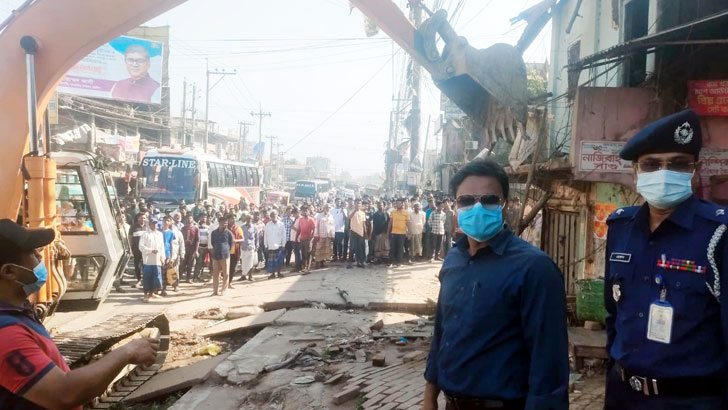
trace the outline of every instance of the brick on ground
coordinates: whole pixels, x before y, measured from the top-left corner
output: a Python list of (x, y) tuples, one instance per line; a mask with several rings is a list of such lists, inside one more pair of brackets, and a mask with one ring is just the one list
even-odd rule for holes
[(333, 400), (334, 404), (342, 404), (351, 400), (355, 398), (359, 395), (361, 391), (361, 387), (352, 387), (334, 395)]

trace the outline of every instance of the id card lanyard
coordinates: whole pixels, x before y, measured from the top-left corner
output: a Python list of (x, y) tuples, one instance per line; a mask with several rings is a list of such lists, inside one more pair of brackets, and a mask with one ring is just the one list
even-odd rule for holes
[(659, 299), (653, 302), (650, 306), (648, 320), (647, 339), (660, 343), (669, 344), (671, 340), (671, 333), (673, 321), (673, 315), (674, 311), (672, 306), (667, 300), (667, 289), (665, 285), (664, 280), (661, 274), (655, 275), (655, 281), (661, 288)]

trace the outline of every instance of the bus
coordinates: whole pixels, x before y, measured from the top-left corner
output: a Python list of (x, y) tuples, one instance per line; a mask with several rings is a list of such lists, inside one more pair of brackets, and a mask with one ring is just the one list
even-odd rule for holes
[(304, 200), (310, 202), (317, 200), (325, 201), (328, 200), (328, 195), (330, 182), (319, 180), (302, 180), (296, 182), (296, 185), (294, 195), (294, 200)]
[(147, 152), (140, 164), (140, 197), (152, 202), (161, 209), (176, 208), (182, 199), (189, 204), (199, 200), (209, 200), (214, 199), (227, 204), (237, 204), (243, 198), (249, 203), (260, 204), (260, 174), (257, 166), (250, 164), (220, 159), (213, 156), (193, 151), (184, 151), (168, 149), (158, 149)]

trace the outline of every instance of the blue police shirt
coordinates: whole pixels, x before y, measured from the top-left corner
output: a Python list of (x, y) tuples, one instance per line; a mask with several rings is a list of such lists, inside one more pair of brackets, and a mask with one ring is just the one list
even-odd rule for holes
[[(726, 370), (725, 342), (728, 328), (727, 302), (722, 294), (720, 304), (706, 284), (713, 286), (715, 276), (707, 257), (709, 244), (717, 227), (728, 222), (728, 212), (716, 205), (692, 196), (676, 208), (672, 213), (654, 232), (650, 232), (648, 205), (624, 208), (616, 211), (607, 219), (608, 229), (605, 270), (605, 304), (607, 311), (607, 350), (611, 358), (632, 373), (651, 378), (670, 378), (712, 375)], [(655, 281), (658, 274), (662, 277), (666, 291), (666, 299), (674, 309), (670, 344), (666, 344), (646, 339), (650, 305), (659, 299), (662, 286)], [(724, 238), (715, 250), (715, 259), (721, 275), (722, 289), (728, 290), (725, 283), (728, 253)], [(674, 259), (687, 261), (706, 269), (705, 273), (692, 272), (659, 266), (658, 261), (662, 261), (663, 255), (667, 261)]]
[(426, 380), (451, 395), (506, 400), (526, 398), (526, 409), (567, 409), (569, 373), (564, 282), (561, 272), (548, 256), (515, 235), (506, 227), (489, 242), (489, 246), (479, 250), (473, 257), (469, 254), (467, 237), (461, 237), (446, 257), (440, 275), (441, 288), (438, 302), (434, 333), (425, 375)]

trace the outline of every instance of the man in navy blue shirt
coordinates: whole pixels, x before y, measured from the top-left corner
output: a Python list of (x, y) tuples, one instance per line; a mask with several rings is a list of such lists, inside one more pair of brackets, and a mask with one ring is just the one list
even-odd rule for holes
[(728, 221), (728, 212), (723, 208), (695, 197), (692, 189), (699, 183), (700, 165), (698, 159), (702, 143), (700, 120), (694, 112), (686, 110), (661, 119), (647, 126), (627, 142), (620, 154), (622, 159), (633, 161), (637, 191), (646, 201), (644, 205), (619, 209), (609, 217), (605, 270), (605, 303), (607, 311), (607, 348), (610, 358), (605, 401), (606, 410), (705, 409), (726, 409), (726, 336), (728, 332), (728, 301), (724, 294), (728, 252), (724, 235)]
[(569, 373), (565, 293), (562, 274), (548, 256), (515, 235), (503, 222), (503, 209), (508, 197), (509, 188), (507, 175), (501, 166), (491, 160), (476, 160), (464, 166), (451, 180), (451, 189), (456, 198), (459, 226), (465, 233), (446, 257), (440, 273), (441, 288), (438, 302), (434, 333), (426, 370), (425, 410), (437, 409), (437, 399), (441, 391), (445, 393), (448, 410), (463, 410), (493, 408), (510, 409), (567, 409)]

